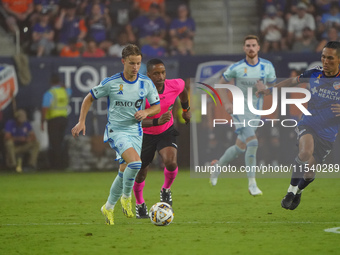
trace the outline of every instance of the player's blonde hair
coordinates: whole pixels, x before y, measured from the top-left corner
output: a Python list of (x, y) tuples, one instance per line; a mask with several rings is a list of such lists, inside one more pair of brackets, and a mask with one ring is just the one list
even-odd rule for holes
[(255, 39), (256, 40), (258, 44), (260, 44), (260, 40), (259, 40), (258, 36), (254, 35), (247, 35), (244, 39), (244, 45), (246, 41), (251, 39)]

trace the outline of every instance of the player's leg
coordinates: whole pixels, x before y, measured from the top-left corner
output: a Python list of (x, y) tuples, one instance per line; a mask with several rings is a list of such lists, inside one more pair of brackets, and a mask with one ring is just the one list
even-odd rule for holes
[(134, 193), (136, 200), (136, 207), (135, 205), (136, 213), (136, 219), (148, 218), (148, 213), (147, 206), (143, 197), (143, 190), (145, 185), (145, 181), (147, 174), (149, 164), (152, 162), (156, 149), (157, 135), (152, 135), (144, 134), (143, 139), (142, 149), (141, 156), (142, 164), (141, 168), (136, 177), (133, 188)]
[[(244, 153), (246, 148), (246, 144), (241, 141), (238, 136), (235, 144), (227, 149), (224, 154), (223, 154), (219, 160), (213, 160), (211, 163), (211, 165), (215, 165), (215, 166), (219, 165), (221, 166), (225, 166), (230, 162), (237, 158), (240, 154)], [(216, 171), (215, 172), (211, 172), (210, 178), (210, 182), (212, 186), (215, 186), (217, 183), (218, 177), (220, 173), (221, 172)], [(214, 168), (217, 169), (217, 167)]]
[[(298, 135), (299, 135), (298, 139), (298, 143), (299, 151), (298, 155), (295, 159), (295, 164), (292, 170), (292, 175), (289, 188), (288, 188), (286, 196), (281, 200), (281, 206), (286, 209), (290, 209), (294, 199), (297, 194), (298, 190), (298, 185), (303, 179), (305, 168), (305, 164), (316, 162), (313, 157), (314, 149), (314, 140), (313, 136), (308, 129), (300, 126), (297, 130)], [(300, 188), (302, 188), (304, 185), (302, 182)], [(301, 192), (299, 192), (299, 197), (301, 196)]]
[(101, 210), (105, 217), (107, 226), (108, 225), (113, 225), (114, 223), (114, 209), (115, 205), (121, 196), (123, 192), (123, 173), (125, 169), (127, 164), (125, 163), (120, 164), (120, 165), (118, 174), (111, 185), (110, 192), (107, 202), (102, 206)]
[(240, 130), (239, 139), (241, 141), (245, 144), (246, 144), (245, 161), (246, 168), (247, 172), (248, 182), (248, 190), (250, 194), (254, 196), (261, 195), (263, 194), (261, 190), (257, 187), (257, 185), (255, 177), (256, 173), (255, 169), (256, 165), (256, 155), (258, 147), (258, 142), (257, 138), (255, 134), (255, 129), (252, 127), (245, 127)]
[(160, 200), (161, 202), (165, 202), (171, 205), (172, 207), (172, 199), (171, 186), (173, 183), (176, 177), (178, 172), (177, 157), (177, 148), (172, 146), (167, 146), (169, 147), (162, 148), (159, 152), (165, 166), (164, 171), (164, 181), (160, 194)]
[(135, 216), (132, 212), (131, 195), (132, 190), (135, 180), (135, 178), (137, 174), (141, 167), (142, 162), (139, 156), (139, 154), (134, 148), (130, 147), (122, 153), (122, 157), (127, 164), (123, 176), (123, 193), (121, 199), (121, 201), (123, 212), (129, 218)]

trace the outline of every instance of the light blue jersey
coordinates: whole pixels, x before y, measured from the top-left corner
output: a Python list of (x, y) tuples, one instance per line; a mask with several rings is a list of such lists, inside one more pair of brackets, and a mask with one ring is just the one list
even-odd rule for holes
[(141, 122), (135, 119), (134, 115), (137, 111), (145, 109), (146, 97), (151, 105), (159, 104), (159, 96), (156, 88), (152, 81), (146, 76), (138, 73), (136, 80), (131, 82), (125, 79), (122, 73), (118, 73), (110, 77), (106, 78), (96, 87), (92, 88), (90, 92), (95, 99), (103, 97), (107, 97), (108, 107), (107, 119), (108, 119), (104, 136), (104, 141), (106, 142), (114, 132), (121, 132), (126, 134), (142, 136), (142, 126)]
[(248, 93), (247, 91), (249, 87), (253, 87), (253, 93), (252, 97), (253, 101), (253, 106), (255, 109), (262, 110), (263, 104), (263, 96), (257, 98), (255, 94), (257, 90), (255, 85), (259, 79), (265, 84), (271, 84), (275, 83), (276, 79), (275, 69), (270, 61), (260, 58), (259, 59), (258, 63), (254, 65), (251, 65), (244, 59), (230, 66), (223, 74), (224, 79), (229, 82), (233, 79), (235, 79), (235, 85), (241, 89), (243, 93), (244, 97), (244, 115), (233, 115), (234, 122), (253, 119), (260, 119), (260, 116), (254, 114), (250, 112), (247, 101)]

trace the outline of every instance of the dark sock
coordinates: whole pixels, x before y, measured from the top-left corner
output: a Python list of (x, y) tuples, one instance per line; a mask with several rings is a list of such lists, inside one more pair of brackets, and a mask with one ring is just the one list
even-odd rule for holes
[(304, 169), (304, 165), (308, 162), (304, 162), (299, 159), (299, 157), (296, 157), (295, 160), (295, 168), (292, 169), (292, 175), (290, 184), (293, 186), (297, 186), (302, 179), (303, 181)]
[(310, 183), (314, 181), (314, 177), (313, 179), (309, 179), (307, 180), (303, 178), (302, 178), (298, 184), (298, 189), (301, 190), (305, 189)]

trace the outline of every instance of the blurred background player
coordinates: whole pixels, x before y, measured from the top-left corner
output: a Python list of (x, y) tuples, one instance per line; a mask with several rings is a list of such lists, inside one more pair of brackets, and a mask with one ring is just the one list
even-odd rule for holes
[[(220, 80), (220, 84), (235, 80), (235, 85), (242, 90), (244, 97), (244, 115), (232, 115), (235, 131), (238, 135), (235, 145), (228, 148), (220, 159), (212, 161), (212, 164), (224, 166), (236, 158), (241, 154), (245, 152), (245, 164), (249, 170), (256, 165), (256, 154), (258, 147), (258, 141), (255, 133), (256, 127), (252, 127), (247, 124), (249, 120), (260, 120), (260, 116), (254, 114), (249, 110), (247, 102), (248, 87), (265, 88), (265, 83), (272, 84), (276, 81), (275, 70), (271, 62), (267, 60), (258, 57), (258, 53), (260, 49), (259, 40), (257, 36), (251, 35), (245, 36), (243, 49), (246, 55), (246, 58), (230, 66), (223, 74)], [(250, 194), (254, 196), (258, 195), (262, 195), (262, 191), (257, 186), (254, 170), (247, 172), (248, 180), (248, 189)], [(218, 89), (225, 103), (225, 107), (228, 113), (232, 114), (233, 109), (233, 105), (228, 98), (225, 90)], [(257, 98), (255, 95), (255, 90), (253, 90), (253, 105), (258, 105), (257, 109), (262, 109), (263, 103), (263, 97)], [(215, 171), (211, 173), (210, 179), (211, 185), (216, 186), (219, 172)], [(252, 126), (257, 126), (257, 124), (253, 121), (252, 122)], [(245, 124), (243, 125), (243, 120)]]
[[(160, 201), (172, 205), (172, 197), (170, 188), (178, 172), (177, 157), (177, 149), (176, 138), (179, 134), (173, 126), (173, 121), (172, 108), (178, 96), (180, 99), (183, 111), (182, 116), (186, 123), (189, 123), (191, 116), (188, 98), (188, 93), (185, 87), (185, 82), (181, 79), (176, 79), (166, 80), (166, 71), (164, 63), (159, 59), (151, 59), (147, 64), (147, 74), (155, 85), (160, 96), (161, 108), (161, 112), (158, 114), (143, 120), (143, 130), (144, 134), (141, 157), (142, 161), (142, 165), (141, 169), (137, 175), (133, 188), (136, 199), (136, 218), (148, 218), (148, 213), (146, 204), (143, 197), (143, 192), (149, 164), (152, 162), (156, 151), (159, 153), (165, 166), (164, 171), (165, 180), (160, 192)], [(148, 101), (146, 107), (149, 106)]]
[[(315, 179), (315, 172), (311, 171), (316, 164), (322, 164), (327, 156), (331, 151), (340, 127), (340, 97), (336, 96), (340, 87), (339, 67), (340, 61), (340, 42), (334, 41), (330, 41), (325, 46), (321, 55), (322, 67), (317, 67), (307, 70), (297, 77), (290, 78), (279, 83), (275, 87), (279, 88), (295, 86), (301, 83), (307, 82), (310, 84), (311, 98), (308, 103), (308, 110), (312, 115), (303, 115), (297, 126), (296, 130), (298, 138), (298, 146), (299, 150), (298, 155), (295, 159), (295, 171), (292, 171), (291, 181), (286, 195), (281, 202), (281, 206), (286, 209), (293, 210), (300, 204), (302, 191)], [(256, 94), (263, 94), (267, 95), (271, 93), (272, 88), (261, 90)]]
[[(72, 136), (77, 137), (81, 131), (85, 136), (85, 122), (87, 114), (94, 100), (104, 97), (109, 99), (108, 120), (104, 135), (104, 142), (109, 142), (110, 146), (116, 151), (120, 166), (119, 172), (112, 184), (107, 202), (102, 206), (101, 210), (106, 220), (107, 225), (114, 225), (114, 207), (120, 197), (123, 213), (129, 218), (133, 217), (131, 199), (131, 194), (135, 178), (142, 165), (140, 154), (142, 143), (143, 132), (142, 127), (142, 120), (148, 116), (160, 113), (159, 96), (155, 87), (151, 80), (138, 72), (140, 68), (142, 56), (140, 49), (136, 45), (130, 44), (123, 49), (122, 56), (122, 62), (124, 66), (123, 72), (104, 79), (99, 85), (92, 88), (90, 92), (83, 101), (80, 114), (79, 121), (72, 130)], [(145, 110), (145, 101), (147, 98), (151, 106)]]

